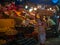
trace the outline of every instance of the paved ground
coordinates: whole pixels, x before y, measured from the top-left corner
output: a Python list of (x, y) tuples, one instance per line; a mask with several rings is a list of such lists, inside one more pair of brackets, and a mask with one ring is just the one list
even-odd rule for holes
[(46, 45), (60, 45), (60, 37), (58, 38), (53, 38), (46, 41)]
[[(60, 37), (56, 38), (51, 38), (46, 41), (46, 45), (60, 45)], [(39, 45), (38, 43), (37, 45)]]

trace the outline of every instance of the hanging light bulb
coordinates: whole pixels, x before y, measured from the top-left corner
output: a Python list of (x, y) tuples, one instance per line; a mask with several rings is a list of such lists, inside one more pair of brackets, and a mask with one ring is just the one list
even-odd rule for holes
[(52, 10), (52, 8), (49, 9)]
[(37, 10), (37, 8), (34, 8), (34, 10)]
[(26, 5), (25, 8), (26, 9), (29, 7)]
[(33, 10), (33, 8), (31, 8), (30, 7), (29, 12), (32, 12)]

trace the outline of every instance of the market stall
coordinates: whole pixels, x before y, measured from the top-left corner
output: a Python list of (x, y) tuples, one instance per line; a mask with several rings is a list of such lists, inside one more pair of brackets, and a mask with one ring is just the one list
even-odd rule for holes
[[(0, 8), (2, 9), (1, 12), (0, 16), (2, 17), (0, 18), (2, 21), (0, 21), (0, 23), (3, 23), (0, 25), (0, 27), (3, 27), (3, 28), (1, 28), (1, 30), (0, 30), (1, 32), (5, 32), (4, 35), (7, 35), (7, 37), (9, 37), (9, 39), (8, 40), (5, 38), (5, 40), (7, 40), (7, 42), (13, 43), (12, 42), (16, 41), (16, 43), (18, 43), (18, 45), (20, 44), (26, 44), (25, 42), (28, 42), (28, 44), (27, 45), (31, 44), (30, 45), (34, 45), (34, 43), (36, 43), (36, 40), (38, 40), (38, 27), (35, 26), (36, 23), (38, 23), (36, 22), (35, 15), (37, 18), (40, 18), (40, 16), (43, 16), (43, 18), (45, 20), (45, 18), (48, 18), (48, 19), (53, 16), (56, 11), (56, 7), (55, 6), (50, 6), (50, 5), (37, 5), (37, 4), (31, 3), (29, 2), (29, 3), (27, 3), (25, 5), (19, 5), (17, 6), (15, 5), (15, 3), (13, 2), (12, 3), (8, 3), (8, 4), (7, 3), (3, 6), (0, 5)], [(48, 30), (48, 28), (50, 27), (50, 24), (49, 23), (47, 23), (47, 20), (46, 23), (48, 24), (47, 30)], [(11, 21), (9, 19), (12, 19)], [(52, 30), (49, 31), (48, 33)], [(13, 25), (13, 27), (11, 27)], [(4, 26), (6, 26), (5, 28)], [(4, 20), (1, 19), (4, 19)], [(6, 41), (3, 41), (6, 42)], [(12, 20), (14, 20), (12, 21)], [(11, 36), (11, 35), (13, 35)], [(16, 36), (14, 37), (14, 36)], [(2, 15), (2, 16), (1, 15)], [(8, 19), (8, 20), (7, 20)], [(10, 27), (10, 28), (9, 27)], [(9, 29), (8, 29), (9, 28)], [(55, 32), (54, 33), (55, 33)], [(51, 33), (50, 33), (51, 34)], [(29, 41), (29, 42), (28, 41)], [(31, 41), (31, 42), (30, 41)], [(21, 43), (22, 42), (22, 43)]]

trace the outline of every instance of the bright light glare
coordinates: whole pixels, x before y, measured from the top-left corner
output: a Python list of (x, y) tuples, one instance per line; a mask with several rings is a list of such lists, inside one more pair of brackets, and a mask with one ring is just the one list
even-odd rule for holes
[(52, 8), (49, 9), (52, 10)]
[(29, 8), (29, 12), (32, 12), (33, 11), (32, 7), (30, 10)]
[(28, 7), (26, 4), (25, 8), (27, 9)]
[(34, 10), (37, 10), (37, 8), (34, 8)]

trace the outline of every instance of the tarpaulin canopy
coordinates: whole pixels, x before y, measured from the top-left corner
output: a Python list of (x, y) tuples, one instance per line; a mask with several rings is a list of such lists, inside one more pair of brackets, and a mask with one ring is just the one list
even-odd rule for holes
[(46, 4), (49, 5), (47, 4), (52, 5), (56, 5), (58, 2), (58, 0), (27, 0), (30, 2), (37, 4)]
[(59, 2), (60, 0), (0, 0), (0, 2), (7, 1), (15, 1), (17, 5), (18, 4), (22, 4), (26, 3), (26, 1), (37, 4), (45, 4), (49, 5), (47, 4), (51, 5), (55, 5), (60, 4)]
[(29, 2), (37, 4), (42, 4), (53, 5), (57, 5), (59, 1), (60, 0), (21, 0), (23, 1), (19, 0), (15, 0), (16, 3), (21, 3), (21, 4), (25, 2), (26, 4), (26, 1)]
[(60, 7), (60, 0), (59, 0), (58, 4)]
[(27, 1), (23, 0), (15, 0), (15, 3), (16, 5), (23, 4)]

